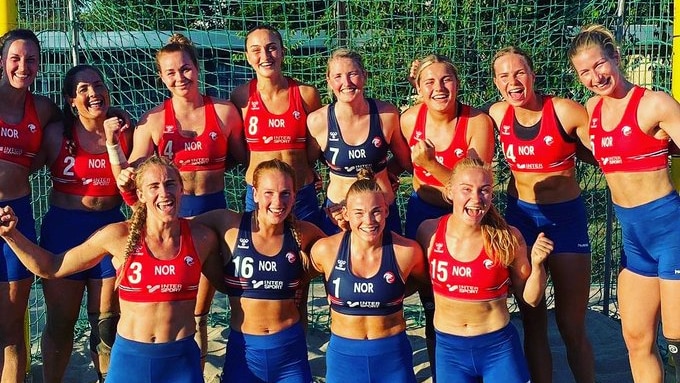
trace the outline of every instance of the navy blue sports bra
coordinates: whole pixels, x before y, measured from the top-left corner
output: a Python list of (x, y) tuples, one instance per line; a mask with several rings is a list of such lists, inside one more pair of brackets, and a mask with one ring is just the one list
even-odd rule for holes
[(338, 124), (334, 109), (335, 103), (330, 104), (328, 108), (328, 135), (327, 144), (323, 154), (331, 172), (337, 175), (348, 177), (355, 177), (361, 168), (370, 168), (376, 174), (386, 168), (387, 164), (388, 143), (384, 137), (375, 100), (368, 98), (370, 119), (369, 126), (369, 133), (365, 142), (356, 146), (347, 144), (344, 140)]
[(253, 244), (250, 225), (253, 212), (248, 212), (243, 215), (240, 224), (236, 245), (232, 252), (230, 262), (224, 266), (223, 271), (228, 295), (257, 299), (282, 300), (294, 298), (296, 290), (300, 287), (303, 274), (303, 268), (300, 256), (299, 248), (288, 225), (285, 227), (283, 245), (278, 254), (272, 257), (263, 255), (256, 251)]
[(392, 232), (386, 231), (383, 236), (381, 265), (377, 273), (369, 278), (356, 277), (352, 272), (350, 252), (350, 232), (345, 233), (332, 271), (325, 283), (331, 309), (343, 314), (360, 316), (388, 315), (398, 312), (402, 309), (405, 290), (405, 284), (401, 277), (399, 268), (397, 264), (392, 243)]

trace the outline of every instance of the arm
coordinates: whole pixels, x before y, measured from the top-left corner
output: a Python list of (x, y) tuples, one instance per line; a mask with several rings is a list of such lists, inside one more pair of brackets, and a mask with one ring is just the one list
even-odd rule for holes
[(219, 291), (224, 293), (226, 289), (223, 276), (223, 262), (222, 254), (220, 250), (224, 251), (223, 247), (219, 246), (217, 236), (213, 230), (192, 220), (192, 234), (194, 242), (197, 246), (201, 257), (202, 267), (202, 272), (210, 282), (211, 285)]
[(227, 139), (228, 143), (228, 151), (229, 155), (236, 163), (245, 164), (247, 157), (246, 145), (243, 133), (244, 126), (239, 112), (233, 103), (225, 100), (213, 99), (221, 126), (221, 130)]
[(126, 223), (116, 223), (108, 225), (98, 230), (83, 243), (63, 253), (56, 255), (40, 247), (26, 238), (23, 234), (16, 230), (18, 219), (10, 207), (3, 207), (0, 217), (0, 235), (17, 255), (23, 264), (34, 273), (43, 278), (61, 278), (92, 267), (99, 263), (106, 254), (122, 254), (122, 247), (127, 237)]
[(553, 242), (546, 237), (544, 233), (540, 233), (532, 247), (531, 254), (531, 264), (527, 256), (527, 251), (526, 244), (520, 232), (513, 227), (512, 229), (520, 244), (517, 249), (514, 260), (510, 268), (510, 277), (512, 281), (512, 285), (515, 292), (515, 296), (521, 299), (532, 307), (536, 307), (540, 302), (544, 295), (547, 282), (547, 274), (543, 265), (544, 262), (552, 251), (553, 247)]
[(305, 270), (308, 282), (320, 275), (320, 270), (315, 266), (313, 261), (311, 258), (311, 252), (314, 245), (316, 243), (321, 239), (326, 237), (325, 233), (315, 225), (311, 223), (303, 221), (298, 221), (296, 230), (299, 236), (301, 234), (301, 256), (307, 258), (303, 261), (303, 265), (306, 265)]
[[(114, 178), (118, 177), (121, 171), (129, 166), (127, 159), (131, 152), (132, 148), (132, 137), (134, 130), (131, 124), (129, 115), (120, 109), (116, 111), (123, 114), (128, 117), (125, 119), (117, 115), (107, 118), (104, 122), (104, 129), (106, 137), (106, 146)], [(127, 147), (123, 148), (120, 143), (124, 139)]]
[(387, 128), (390, 150), (393, 155), (388, 164), (388, 171), (397, 177), (404, 171), (412, 172), (412, 165), (410, 155), (410, 149), (402, 133), (400, 125), (400, 118), (397, 108), (390, 104), (386, 104), (388, 105), (386, 113), (381, 113), (382, 126)]
[(489, 165), (492, 162), (494, 153), (494, 128), (493, 120), (486, 114), (480, 111), (473, 109), (467, 130), (468, 150), (467, 157), (479, 158)]
[(299, 84), (299, 87), (303, 105), (307, 114), (309, 115), (312, 112), (322, 107), (319, 91), (314, 87), (309, 85), (303, 84)]
[(63, 121), (57, 121), (51, 123), (45, 127), (40, 149), (31, 163), (31, 172), (37, 171), (46, 165), (49, 166), (53, 163), (60, 150), (63, 136)]
[(556, 116), (565, 131), (568, 135), (577, 139), (576, 155), (578, 159), (586, 163), (596, 166), (599, 166), (590, 149), (589, 130), (589, 121), (588, 114), (585, 108), (572, 100), (555, 97), (553, 100)]

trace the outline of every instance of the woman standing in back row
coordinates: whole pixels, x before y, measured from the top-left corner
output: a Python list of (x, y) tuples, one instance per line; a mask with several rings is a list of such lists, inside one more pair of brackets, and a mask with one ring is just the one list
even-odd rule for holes
[(297, 198), (294, 209), (295, 216), (299, 219), (311, 222), (318, 226), (320, 218), (319, 205), (316, 193), (314, 166), (319, 154), (308, 156), (307, 145), (307, 115), (321, 106), (319, 92), (312, 86), (300, 83), (282, 73), (284, 54), (283, 40), (279, 31), (268, 25), (261, 25), (249, 30), (246, 36), (245, 47), (247, 60), (255, 72), (256, 78), (247, 83), (236, 88), (231, 95), (231, 100), (239, 109), (243, 118), (244, 132), (249, 153), (248, 164), (245, 177), (246, 187), (245, 210), (250, 211), (256, 210), (253, 194), (253, 174), (257, 166), (262, 162), (278, 158), (292, 167), (297, 175)]
[[(201, 94), (199, 87), (199, 71), (197, 53), (191, 41), (181, 34), (173, 34), (168, 43), (156, 53), (156, 63), (160, 78), (171, 93), (171, 97), (145, 114), (134, 134), (133, 149), (129, 159), (133, 166), (123, 171), (118, 183), (128, 182), (122, 187), (135, 197), (133, 177), (135, 164), (154, 153), (169, 158), (178, 168), (182, 176), (184, 188), (182, 202), (179, 213), (180, 217), (191, 217), (210, 210), (226, 207), (224, 173), (226, 164), (232, 159), (236, 162), (243, 162), (245, 155), (242, 142), (242, 126), (238, 111), (231, 102)], [(207, 317), (215, 290), (211, 287), (206, 278), (202, 276), (196, 304), (197, 339), (204, 359), (207, 353)], [(117, 134), (111, 134), (108, 145), (118, 144)], [(120, 159), (112, 161), (128, 166), (122, 154)]]
[[(527, 54), (515, 47), (507, 47), (496, 52), (491, 64), (495, 84), (504, 100), (492, 105), (489, 112), (496, 123), (504, 156), (512, 174), (508, 187), (505, 217), (508, 223), (520, 230), (528, 246), (532, 246), (539, 233), (543, 232), (554, 241), (554, 250), (546, 262), (554, 286), (556, 321), (567, 350), (567, 358), (575, 381), (579, 383), (594, 383), (594, 357), (586, 332), (585, 317), (590, 289), (590, 276), (591, 264), (586, 209), (576, 177), (575, 162), (579, 141), (577, 133), (586, 135), (587, 115), (584, 107), (571, 100), (537, 93), (534, 88), (535, 76), (531, 60)], [(535, 309), (519, 300), (523, 326), (525, 351), (533, 383), (552, 382), (552, 362), (548, 338), (547, 304), (543, 299)], [(592, 163), (592, 155), (587, 158)]]
[[(31, 188), (29, 180), (30, 173), (44, 165), (44, 153), (39, 150), (43, 134), (43, 129), (50, 122), (60, 120), (61, 114), (55, 103), (43, 96), (35, 95), (29, 90), (38, 73), (40, 61), (40, 42), (32, 30), (16, 29), (8, 32), (0, 38), (0, 65), (2, 72), (0, 77), (0, 127), (10, 133), (0, 135), (0, 145), (3, 149), (0, 153), (0, 204), (12, 206), (17, 215), (21, 217), (21, 229), (31, 240), (36, 241), (35, 225), (31, 203)], [(24, 334), (24, 322), (33, 275), (23, 266), (9, 247), (4, 242), (0, 259), (0, 326), (0, 382), (23, 382), (26, 369), (27, 355)]]
[[(660, 318), (671, 358), (680, 367), (680, 239), (675, 224), (680, 213), (680, 199), (671, 182), (668, 170), (668, 150), (670, 139), (680, 143), (680, 105), (670, 96), (662, 92), (651, 91), (633, 84), (625, 78), (620, 68), (621, 57), (612, 33), (600, 25), (591, 25), (583, 28), (573, 40), (568, 55), (580, 82), (595, 95), (585, 103), (590, 118), (589, 139), (583, 143), (589, 145), (606, 178), (617, 217), (621, 225), (623, 237), (622, 269), (618, 277), (617, 293), (623, 333), (635, 382), (663, 382), (664, 373), (656, 342), (658, 325)], [(676, 367), (676, 382), (680, 377), (680, 368)]]

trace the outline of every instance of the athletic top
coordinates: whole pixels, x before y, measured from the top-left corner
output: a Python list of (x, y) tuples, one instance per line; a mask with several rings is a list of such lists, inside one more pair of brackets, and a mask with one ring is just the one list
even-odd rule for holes
[(617, 172), (638, 172), (665, 169), (668, 165), (668, 155), (669, 139), (657, 139), (646, 134), (640, 129), (637, 119), (637, 112), (640, 101), (645, 92), (644, 88), (635, 86), (630, 100), (618, 125), (610, 133), (604, 130), (601, 123), (601, 110), (603, 99), (598, 102), (593, 110), (591, 119), (589, 132), (593, 154), (604, 173)]
[(331, 309), (339, 313), (347, 315), (364, 316), (388, 315), (402, 311), (405, 288), (395, 256), (392, 241), (392, 235), (390, 231), (385, 231), (383, 235), (381, 264), (379, 269), (375, 275), (369, 278), (359, 277), (353, 274), (350, 252), (350, 232), (346, 231), (337, 254), (335, 265), (325, 284)]
[[(444, 151), (435, 151), (435, 157), (438, 163), (439, 163), (451, 171), (457, 162), (466, 157), (469, 147), (467, 141), (467, 129), (470, 112), (470, 107), (459, 102), (457, 105), (458, 116), (453, 137), (448, 147)], [(427, 139), (426, 132), (427, 106), (423, 103), (419, 110), (412, 134), (409, 140), (409, 146), (412, 147), (419, 141)], [(443, 186), (443, 184), (422, 167), (413, 163), (413, 175), (419, 179), (422, 184), (434, 186)]]
[(248, 107), (244, 117), (245, 133), (246, 142), (250, 151), (271, 151), (294, 150), (306, 150), (307, 128), (306, 124), (307, 114), (303, 105), (298, 83), (291, 78), (287, 78), (288, 82), (289, 109), (282, 114), (275, 114), (268, 111), (257, 89), (257, 78), (250, 81)]
[(483, 248), (476, 260), (465, 262), (455, 260), (447, 248), (446, 239), (446, 228), (450, 213), (440, 219), (435, 236), (432, 249), (428, 255), (431, 279), (434, 292), (450, 299), (473, 301), (488, 301), (506, 297), (510, 281), (508, 269), (500, 264), (494, 262)]
[(205, 111), (205, 123), (201, 134), (194, 137), (187, 137), (178, 130), (171, 98), (164, 101), (165, 122), (164, 129), (158, 144), (158, 153), (170, 159), (182, 171), (224, 170), (227, 153), (227, 141), (223, 134), (219, 124), (212, 99), (208, 96), (203, 96)]
[[(73, 139), (75, 146), (75, 155), (69, 154), (66, 138), (62, 139), (61, 148), (55, 160), (50, 166), (50, 176), (52, 180), (54, 190), (63, 193), (72, 195), (97, 197), (118, 196), (119, 192), (111, 167), (107, 151), (97, 154), (89, 153), (80, 146), (78, 136), (74, 130)], [(121, 135), (120, 145), (124, 152), (127, 152), (128, 144), (124, 135)]]
[(223, 269), (228, 295), (257, 299), (280, 300), (293, 299), (297, 290), (300, 289), (303, 270), (299, 247), (288, 224), (285, 225), (283, 245), (279, 253), (274, 256), (266, 256), (259, 253), (253, 246), (251, 227), (252, 211), (243, 214), (240, 224), (236, 246), (232, 253), (230, 262)]
[(376, 174), (386, 168), (387, 162), (388, 144), (383, 133), (378, 111), (375, 101), (369, 98), (369, 129), (366, 141), (359, 145), (349, 145), (344, 140), (334, 111), (335, 103), (331, 103), (328, 107), (328, 140), (323, 155), (331, 173), (346, 177), (356, 177), (361, 168), (370, 168)]
[[(136, 302), (159, 302), (191, 300), (196, 298), (202, 265), (194, 245), (188, 220), (180, 218), (180, 248), (177, 255), (173, 259), (167, 260), (161, 260), (154, 257), (148, 248), (142, 236), (136, 249), (130, 254), (131, 258), (119, 285), (119, 296), (121, 300)], [(118, 268), (117, 273), (122, 271)]]
[(500, 126), (500, 138), (504, 155), (509, 166), (512, 171), (545, 173), (572, 169), (575, 165), (576, 140), (566, 133), (555, 113), (551, 96), (543, 96), (542, 116), (540, 121), (529, 127), (524, 127), (516, 120), (513, 106), (509, 104)]
[(31, 93), (27, 91), (24, 106), (24, 111), (22, 120), (16, 124), (10, 124), (0, 119), (0, 160), (7, 161), (24, 167), (29, 168), (40, 147), (43, 133), (35, 106), (34, 99)]

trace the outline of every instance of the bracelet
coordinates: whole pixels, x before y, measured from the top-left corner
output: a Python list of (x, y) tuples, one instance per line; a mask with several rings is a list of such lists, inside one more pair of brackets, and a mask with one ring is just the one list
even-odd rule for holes
[(111, 165), (115, 166), (119, 166), (125, 164), (128, 162), (125, 154), (119, 144), (114, 144), (112, 145), (107, 142), (106, 147)]
[(122, 197), (124, 202), (129, 206), (132, 207), (135, 205), (138, 200), (138, 195), (137, 197), (136, 189), (128, 190), (122, 190), (118, 189)]

